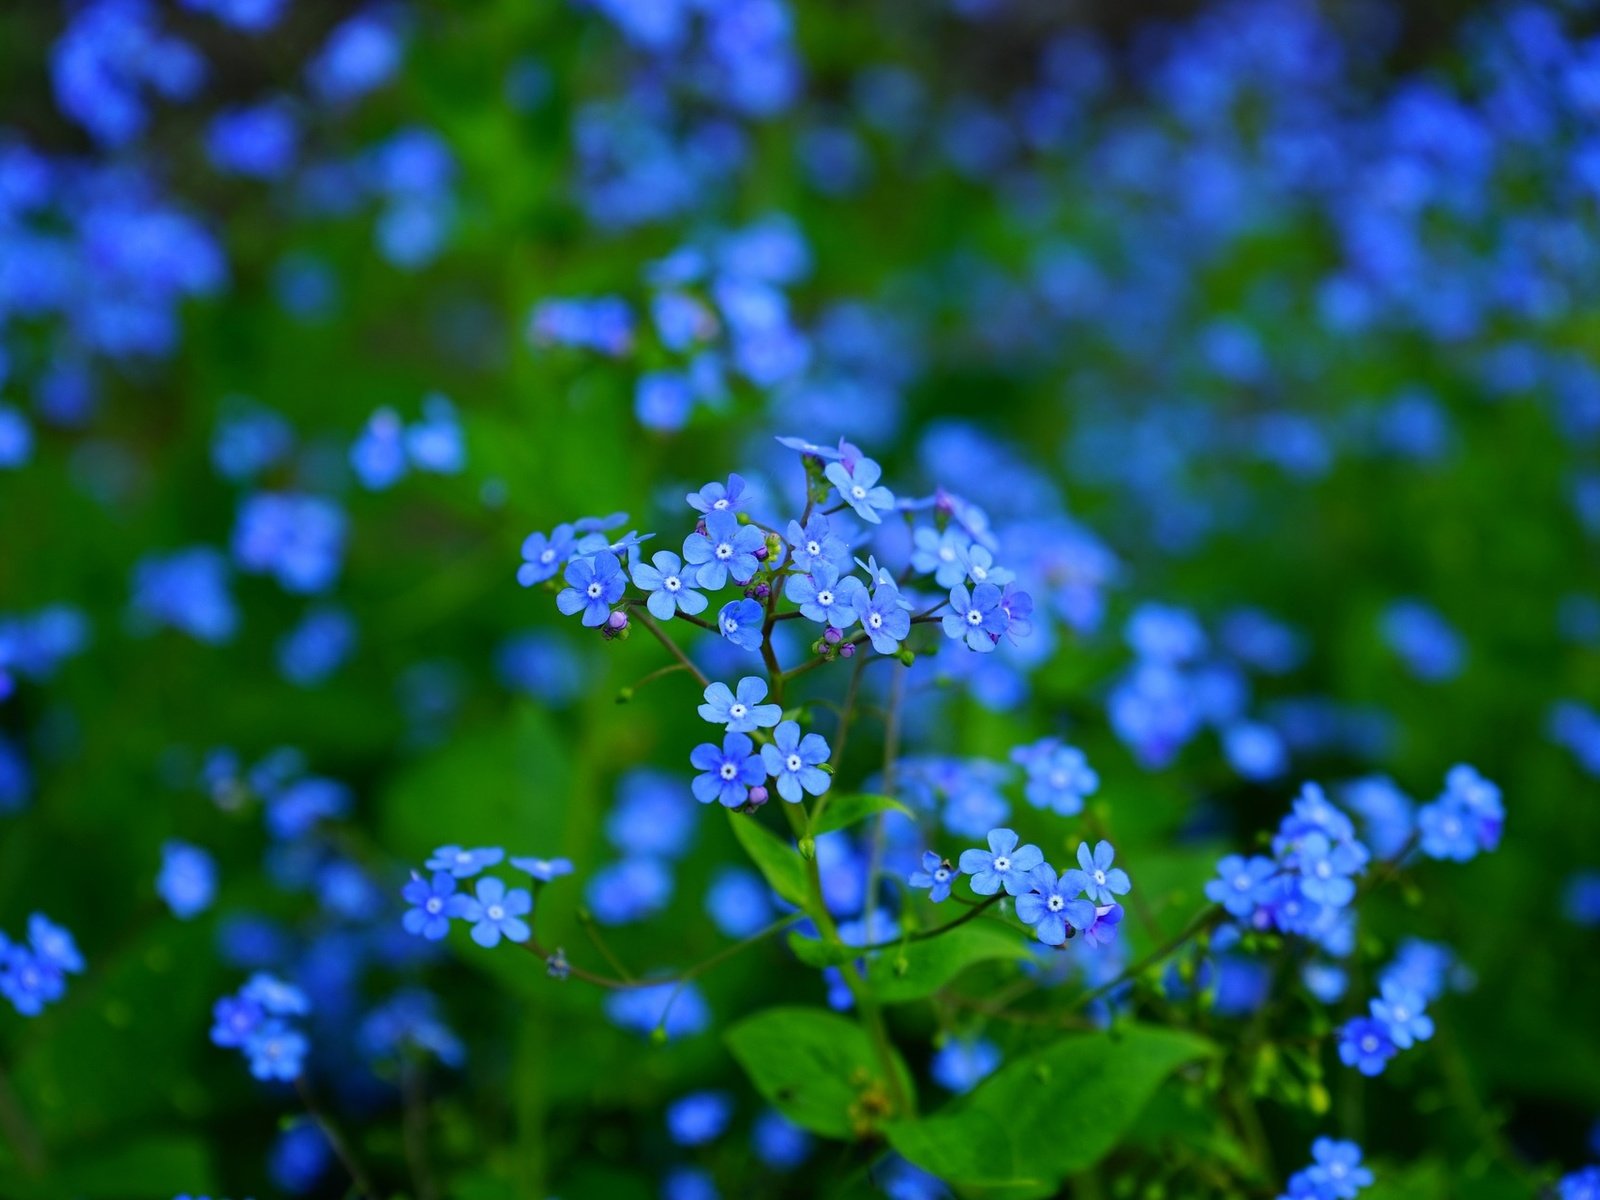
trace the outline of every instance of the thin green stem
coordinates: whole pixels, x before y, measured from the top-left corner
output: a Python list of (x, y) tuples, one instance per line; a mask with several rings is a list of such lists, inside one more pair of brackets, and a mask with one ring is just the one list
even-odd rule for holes
[(710, 686), (710, 680), (687, 655), (670, 635), (665, 632), (653, 616), (645, 610), (641, 608), (635, 610), (638, 620), (684, 667), (690, 671), (703, 688)]

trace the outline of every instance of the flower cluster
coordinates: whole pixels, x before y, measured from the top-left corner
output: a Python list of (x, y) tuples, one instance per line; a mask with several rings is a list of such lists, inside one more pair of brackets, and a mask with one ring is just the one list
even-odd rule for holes
[[(988, 850), (974, 848), (963, 851), (958, 858), (959, 873), (969, 877), (969, 885), (975, 896), (994, 897), (1003, 892), (1014, 900), (1016, 916), (1031, 928), (1040, 943), (1057, 947), (1081, 933), (1088, 944), (1098, 946), (1113, 942), (1124, 913), (1116, 898), (1131, 891), (1131, 880), (1122, 868), (1114, 866), (1114, 849), (1108, 841), (1101, 840), (1092, 849), (1086, 841), (1077, 846), (1077, 866), (1058, 873), (1035, 844), (1020, 845), (1014, 830), (998, 827), (987, 834)], [(919, 869), (909, 875), (911, 887), (925, 889), (934, 903), (948, 898), (957, 875), (949, 861), (928, 850)]]
[(233, 995), (223, 997), (214, 1003), (211, 1041), (219, 1047), (238, 1049), (248, 1061), (251, 1073), (257, 1080), (289, 1082), (299, 1078), (311, 1043), (294, 1021), (310, 1016), (311, 1003), (302, 989), (266, 972), (257, 972)]
[(1372, 1171), (1362, 1165), (1362, 1153), (1357, 1143), (1320, 1137), (1312, 1143), (1313, 1164), (1290, 1177), (1287, 1192), (1278, 1200), (1351, 1200), (1375, 1180)]
[[(406, 931), (434, 942), (446, 937), (451, 921), (459, 919), (471, 926), (471, 938), (480, 945), (490, 949), (504, 939), (514, 943), (527, 942), (532, 932), (526, 919), (533, 910), (533, 896), (529, 889), (509, 887), (498, 877), (481, 873), (507, 859), (504, 849), (497, 847), (465, 848), (456, 844), (437, 848), (425, 863), (431, 878), (415, 872), (402, 889), (403, 899), (411, 906), (401, 918)], [(528, 875), (536, 885), (572, 873), (570, 860), (512, 857), (508, 865)], [(458, 880), (477, 878), (471, 894), (458, 891)]]
[(82, 973), (86, 965), (70, 932), (52, 922), (42, 914), (34, 913), (29, 917), (27, 943), (11, 941), (0, 932), (0, 995), (4, 995), (19, 1014), (30, 1017), (39, 1015), (46, 1006), (60, 999), (66, 990), (66, 974)]

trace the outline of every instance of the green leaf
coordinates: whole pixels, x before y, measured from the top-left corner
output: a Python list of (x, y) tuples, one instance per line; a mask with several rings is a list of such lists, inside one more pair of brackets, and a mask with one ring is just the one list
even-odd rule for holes
[[(889, 1097), (882, 1066), (867, 1035), (852, 1021), (826, 1010), (796, 1007), (780, 1007), (762, 1011), (735, 1024), (724, 1035), (725, 1042), (760, 1094), (795, 1124), (823, 1136), (844, 1139), (863, 1136), (872, 1129), (875, 1109)], [(913, 1096), (913, 1084), (903, 1062), (890, 1050), (904, 1095)]]
[(859, 952), (846, 945), (827, 943), (818, 938), (803, 935), (792, 931), (788, 936), (788, 944), (798, 959), (806, 965), (819, 969), (831, 966), (839, 966), (859, 956)]
[(32, 1180), (25, 1176), (0, 1176), (0, 1193), (21, 1200), (71, 1195), (87, 1200), (166, 1200), (178, 1193), (204, 1194), (214, 1189), (210, 1158), (204, 1142), (196, 1136), (174, 1134), (153, 1136), (94, 1150), (93, 1155), (52, 1161), (47, 1180)]
[(1181, 1065), (1216, 1052), (1210, 1042), (1193, 1035), (1164, 1029), (1132, 1026), (1114, 1032), (1071, 1036), (1004, 1066), (970, 1094), (928, 1119), (892, 1123), (885, 1128), (891, 1144), (907, 1159), (959, 1188), (1049, 1195), (1069, 1175), (1087, 1169), (1116, 1146), (1166, 1076)]
[(902, 1003), (924, 998), (948, 984), (970, 965), (989, 960), (1021, 960), (1030, 956), (1024, 932), (999, 923), (980, 918), (928, 939), (882, 949), (869, 964), (867, 978), (876, 996), (885, 1003)]
[(796, 850), (749, 815), (729, 811), (729, 818), (736, 838), (777, 894), (784, 899), (808, 911), (811, 906), (811, 895), (805, 862)]
[(915, 821), (915, 816), (909, 808), (890, 797), (866, 793), (845, 793), (838, 795), (830, 795), (812, 832), (815, 836), (847, 828), (875, 815), (890, 812), (898, 812)]

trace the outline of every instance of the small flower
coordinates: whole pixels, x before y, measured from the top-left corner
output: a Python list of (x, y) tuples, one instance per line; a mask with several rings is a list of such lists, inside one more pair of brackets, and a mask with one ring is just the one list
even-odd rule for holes
[(1397, 1048), (1384, 1024), (1372, 1018), (1363, 1017), (1350, 1020), (1341, 1029), (1338, 1050), (1341, 1060), (1348, 1066), (1355, 1066), (1362, 1074), (1370, 1077), (1381, 1074), (1388, 1060), (1397, 1053)]
[(1117, 936), (1124, 913), (1122, 906), (1116, 903), (1096, 906), (1096, 918), (1083, 932), (1086, 943), (1092, 946), (1102, 946), (1110, 944)]
[(633, 582), (648, 593), (647, 607), (652, 614), (662, 620), (670, 619), (677, 610), (695, 616), (704, 610), (709, 602), (704, 594), (692, 589), (697, 577), (694, 572), (686, 571), (679, 556), (669, 551), (659, 551), (652, 556), (652, 565), (638, 563), (632, 569)]
[(706, 702), (698, 707), (699, 715), (709, 723), (724, 725), (727, 732), (747, 733), (776, 725), (782, 717), (781, 705), (759, 703), (767, 696), (768, 688), (766, 681), (756, 676), (747, 676), (737, 681), (736, 690), (730, 690), (725, 683), (714, 682), (705, 689), (704, 696)]
[(989, 851), (973, 848), (962, 852), (959, 861), (961, 872), (973, 876), (970, 882), (973, 892), (982, 895), (994, 895), (1003, 887), (1006, 893), (1014, 897), (1028, 890), (1031, 885), (1031, 873), (1043, 863), (1042, 850), (1031, 844), (1018, 847), (1019, 836), (1011, 829), (997, 828), (987, 834)]
[(463, 916), (468, 897), (457, 893), (456, 877), (446, 871), (437, 871), (429, 881), (416, 874), (402, 888), (402, 897), (413, 907), (404, 913), (402, 923), (407, 932), (432, 940), (439, 940), (446, 936), (451, 918)]
[(582, 624), (588, 627), (597, 627), (605, 623), (615, 602), (621, 598), (626, 587), (626, 580), (617, 557), (608, 551), (602, 551), (589, 558), (578, 558), (569, 563), (564, 572), (564, 578), (568, 586), (557, 594), (556, 601), (559, 611), (566, 615), (582, 612)]
[(181, 920), (188, 920), (206, 910), (211, 904), (216, 888), (216, 867), (211, 855), (199, 847), (169, 839), (162, 847), (162, 865), (156, 881), (156, 893), (164, 900), (173, 914)]
[(488, 875), (476, 883), (476, 896), (467, 898), (460, 916), (474, 924), (471, 934), (474, 941), (487, 948), (497, 945), (502, 937), (514, 942), (524, 942), (532, 935), (529, 926), (521, 918), (533, 910), (531, 895), (526, 889), (508, 889), (500, 879)]
[(46, 1005), (60, 998), (65, 990), (65, 979), (62, 969), (54, 962), (21, 945), (0, 945), (0, 994), (10, 1000), (19, 1014), (30, 1017), (38, 1015)]
[(809, 575), (791, 575), (784, 594), (793, 603), (799, 605), (801, 613), (809, 619), (831, 627), (845, 627), (855, 620), (855, 598), (863, 589), (861, 582), (853, 575), (840, 576), (837, 567), (827, 562), (817, 562)]
[(1082, 751), (1074, 747), (1062, 745), (1057, 739), (1047, 738), (1031, 745), (1017, 748), (1012, 754), (1013, 760), (1023, 765), (1028, 775), (1025, 794), (1030, 803), (1037, 808), (1048, 809), (1064, 816), (1073, 816), (1082, 811), (1084, 798), (1098, 790), (1099, 780)]
[(714, 481), (705, 485), (697, 492), (690, 493), (685, 497), (690, 507), (704, 514), (723, 511), (734, 513), (740, 512), (740, 501), (745, 491), (746, 481), (735, 472), (729, 476), (726, 485)]
[(1219, 861), (1217, 869), (1218, 878), (1206, 883), (1205, 895), (1211, 901), (1222, 905), (1231, 916), (1242, 918), (1249, 917), (1266, 898), (1265, 884), (1279, 869), (1273, 860), (1260, 856), (1228, 855)]
[(243, 1048), (249, 1060), (251, 1073), (255, 1078), (265, 1081), (291, 1081), (299, 1076), (309, 1044), (305, 1036), (282, 1021), (270, 1018), (253, 1032), (244, 1043)]
[(1353, 1142), (1320, 1137), (1313, 1142), (1312, 1151), (1315, 1164), (1302, 1173), (1312, 1185), (1315, 1194), (1328, 1200), (1353, 1200), (1361, 1189), (1370, 1185), (1374, 1178), (1372, 1172), (1361, 1165), (1361, 1149)]
[(883, 581), (870, 595), (864, 587), (854, 593), (852, 602), (856, 617), (867, 633), (873, 647), (879, 654), (893, 654), (898, 650), (900, 642), (910, 633), (910, 616), (902, 606), (900, 593), (893, 583)]
[(1422, 853), (1431, 858), (1461, 862), (1470, 861), (1478, 852), (1478, 841), (1473, 832), (1466, 809), (1451, 797), (1447, 795), (1422, 807), (1416, 815)]
[(762, 747), (761, 754), (766, 771), (775, 778), (779, 795), (788, 802), (797, 803), (802, 800), (802, 791), (816, 797), (827, 791), (832, 777), (819, 765), (827, 761), (829, 754), (828, 744), (820, 734), (808, 733), (802, 738), (796, 721), (784, 721), (775, 728), (773, 743)]
[(504, 859), (504, 850), (497, 847), (485, 847), (474, 849), (465, 849), (458, 845), (451, 844), (437, 849), (424, 865), (433, 871), (448, 871), (458, 879), (470, 877), (489, 867), (499, 864)]
[(755, 754), (753, 741), (745, 734), (734, 732), (726, 735), (720, 748), (712, 743), (702, 743), (690, 755), (690, 763), (702, 772), (692, 781), (691, 790), (701, 803), (716, 801), (729, 808), (739, 807), (747, 801), (749, 788), (763, 782), (766, 776), (761, 757)]
[(1014, 583), (1007, 582), (1001, 590), (1000, 611), (1005, 621), (1001, 636), (1008, 638), (1014, 643), (1019, 639), (1032, 634), (1033, 601), (1030, 594), (1017, 588)]
[(848, 560), (849, 546), (843, 539), (832, 531), (829, 520), (825, 515), (815, 514), (803, 526), (792, 520), (787, 527), (786, 536), (790, 551), (790, 562), (797, 571), (811, 573), (820, 562), (836, 566)]
[(991, 583), (1003, 586), (1012, 582), (1015, 574), (1007, 569), (993, 566), (993, 555), (986, 546), (975, 544), (968, 548), (964, 557), (968, 577), (974, 584)]
[(948, 898), (956, 874), (949, 861), (941, 858), (938, 854), (932, 851), (928, 851), (923, 854), (921, 868), (909, 875), (908, 882), (911, 887), (929, 889), (929, 899), (936, 903)]
[(683, 542), (683, 556), (696, 570), (698, 585), (713, 591), (725, 586), (730, 575), (739, 583), (747, 582), (761, 565), (756, 553), (765, 545), (765, 534), (754, 525), (741, 525), (734, 513), (724, 510), (709, 512), (704, 519), (705, 531), (692, 533)]
[(1087, 842), (1080, 843), (1077, 852), (1077, 860), (1084, 878), (1081, 889), (1097, 904), (1112, 904), (1114, 896), (1126, 894), (1132, 886), (1125, 871), (1112, 865), (1114, 860), (1114, 849), (1108, 841), (1102, 840), (1097, 843), (1092, 852)]
[(42, 914), (34, 912), (29, 919), (29, 941), (34, 951), (41, 960), (67, 973), (81, 973), (85, 968), (85, 964), (71, 933), (63, 927), (55, 924)]
[(964, 640), (973, 651), (988, 652), (995, 650), (998, 639), (1007, 629), (1007, 618), (1001, 607), (1001, 590), (993, 584), (985, 583), (975, 587), (970, 595), (965, 587), (958, 584), (951, 589), (949, 600), (952, 611), (944, 615), (942, 622), (945, 635), (956, 641)]
[(543, 882), (550, 882), (557, 878), (571, 874), (574, 869), (573, 863), (567, 858), (545, 859), (534, 857), (514, 857), (509, 860), (511, 866), (524, 872), (534, 879)]
[(1388, 982), (1381, 985), (1381, 998), (1370, 1000), (1370, 1010), (1372, 1017), (1383, 1025), (1396, 1048), (1408, 1049), (1416, 1042), (1429, 1040), (1434, 1032), (1434, 1023), (1424, 1010), (1426, 1002), (1420, 994), (1396, 982)]
[(1355, 884), (1350, 877), (1359, 867), (1359, 859), (1349, 847), (1342, 844), (1332, 844), (1323, 833), (1310, 833), (1301, 839), (1295, 855), (1295, 862), (1301, 872), (1301, 891), (1309, 899), (1316, 903), (1338, 908), (1348, 905), (1355, 895)]
[(1075, 930), (1085, 930), (1097, 917), (1096, 907), (1091, 901), (1077, 898), (1078, 892), (1070, 890), (1069, 872), (1059, 878), (1048, 864), (1041, 864), (1030, 877), (1031, 889), (1016, 898), (1016, 914), (1020, 920), (1034, 928), (1035, 935), (1042, 944), (1055, 946), (1066, 942), (1068, 925)]
[(266, 1013), (276, 1016), (302, 1016), (310, 1013), (310, 1002), (304, 992), (298, 987), (266, 972), (256, 972), (239, 991), (240, 997), (257, 1002)]
[(225, 996), (216, 1001), (213, 1008), (213, 1024), (210, 1035), (213, 1044), (223, 1048), (242, 1047), (266, 1019), (266, 1012), (256, 1000), (238, 996)]
[(848, 467), (844, 461), (828, 462), (824, 472), (826, 478), (835, 485), (842, 500), (863, 519), (873, 524), (881, 523), (881, 513), (894, 507), (894, 497), (888, 488), (878, 484), (881, 474), (881, 466), (871, 459), (861, 457)]
[(913, 551), (910, 562), (913, 569), (922, 574), (933, 574), (939, 587), (952, 588), (964, 580), (968, 573), (968, 552), (971, 546), (971, 538), (958, 527), (947, 527), (942, 533), (936, 529), (924, 526), (916, 529), (913, 535)]
[(725, 638), (745, 650), (758, 651), (763, 643), (762, 627), (764, 612), (760, 604), (754, 600), (746, 598), (731, 602), (723, 607), (718, 616), (718, 629)]

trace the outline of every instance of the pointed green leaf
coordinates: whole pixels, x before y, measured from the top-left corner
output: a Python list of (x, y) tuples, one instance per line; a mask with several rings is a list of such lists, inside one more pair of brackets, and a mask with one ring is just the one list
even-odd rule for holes
[(865, 793), (845, 793), (828, 797), (820, 819), (816, 822), (812, 833), (816, 835), (847, 828), (876, 815), (889, 812), (898, 812), (913, 820), (916, 816), (905, 805), (887, 796)]
[(729, 811), (729, 818), (736, 838), (777, 894), (784, 899), (803, 909), (809, 909), (811, 897), (806, 866), (797, 849), (759, 823), (753, 816)]
[(925, 940), (908, 942), (879, 951), (868, 967), (868, 981), (877, 997), (885, 1003), (902, 1003), (925, 998), (948, 984), (967, 968), (979, 962), (994, 960), (1020, 960), (1029, 957), (1026, 932), (991, 920), (977, 919)]

